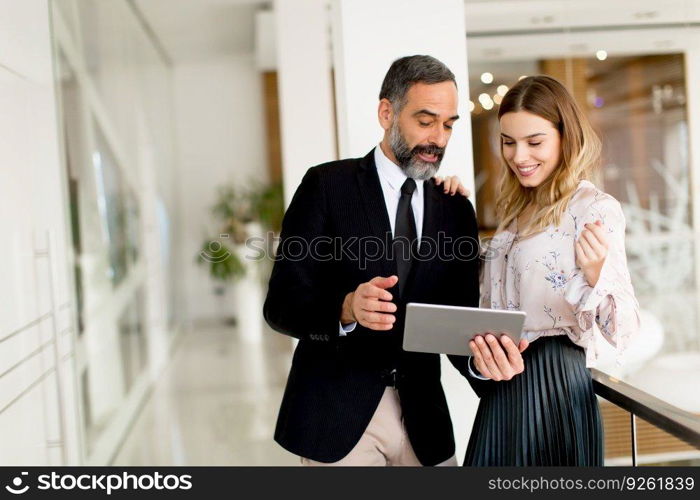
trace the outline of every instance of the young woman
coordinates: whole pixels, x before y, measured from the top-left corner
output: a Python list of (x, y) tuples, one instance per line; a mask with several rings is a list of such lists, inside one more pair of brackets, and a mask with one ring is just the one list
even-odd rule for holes
[[(624, 245), (625, 221), (619, 202), (586, 180), (599, 161), (601, 144), (584, 114), (562, 84), (546, 75), (523, 78), (506, 94), (500, 106), (501, 151), (505, 169), (496, 206), (500, 224), (489, 246), (482, 274), (481, 307), (525, 311), (527, 315), (522, 335), (531, 343), (523, 353), (525, 372), (506, 381), (485, 369), (479, 344), (472, 342), (475, 366), (485, 378), (479, 406), (464, 464), (480, 466), (552, 466), (563, 465), (590, 466), (603, 465), (603, 427), (589, 369), (596, 360), (595, 324), (605, 340), (621, 349), (639, 326), (638, 309), (627, 268)], [(456, 177), (444, 180), (446, 192), (465, 192)]]

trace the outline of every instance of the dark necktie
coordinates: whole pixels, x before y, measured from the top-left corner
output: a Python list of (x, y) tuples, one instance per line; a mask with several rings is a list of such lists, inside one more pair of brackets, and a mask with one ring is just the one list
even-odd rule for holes
[(410, 272), (412, 259), (412, 253), (417, 247), (417, 234), (414, 216), (411, 204), (412, 196), (416, 188), (416, 182), (411, 178), (407, 178), (401, 188), (401, 195), (398, 206), (395, 224), (395, 231), (393, 245), (394, 254), (396, 261), (399, 280), (398, 284), (400, 295), (403, 295), (408, 277)]

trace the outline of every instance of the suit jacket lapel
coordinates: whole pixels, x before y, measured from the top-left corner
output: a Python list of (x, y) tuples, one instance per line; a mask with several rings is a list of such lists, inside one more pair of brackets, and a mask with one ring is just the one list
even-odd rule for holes
[(382, 190), (374, 160), (374, 148), (361, 160), (357, 175), (360, 190), (360, 194), (364, 207), (366, 216), (372, 229), (372, 236), (382, 241), (385, 249), (384, 255), (380, 262), (383, 276), (388, 276), (397, 273), (395, 263), (387, 258), (389, 249), (385, 245), (391, 245), (392, 238), (391, 227)]

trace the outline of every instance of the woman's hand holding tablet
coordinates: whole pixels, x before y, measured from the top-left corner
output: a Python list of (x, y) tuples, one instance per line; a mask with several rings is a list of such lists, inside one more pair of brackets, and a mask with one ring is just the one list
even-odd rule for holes
[(458, 355), (472, 355), (475, 368), (485, 377), (495, 380), (508, 380), (525, 370), (521, 354), (528, 347), (528, 341), (520, 338), (525, 316), (524, 312), (428, 304), (408, 303), (403, 343), (404, 350), (409, 351)]
[(526, 339), (521, 339), (517, 347), (509, 336), (505, 334), (500, 334), (500, 343), (493, 332), (484, 332), (473, 337), (469, 344), (474, 357), (474, 365), (481, 375), (496, 381), (509, 380), (524, 370), (524, 365), (521, 353), (528, 347), (529, 343)]

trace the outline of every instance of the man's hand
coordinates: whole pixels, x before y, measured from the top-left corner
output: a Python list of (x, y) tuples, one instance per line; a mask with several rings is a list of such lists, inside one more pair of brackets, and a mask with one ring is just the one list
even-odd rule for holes
[(521, 339), (518, 348), (507, 335), (502, 335), (499, 341), (494, 334), (488, 333), (485, 336), (479, 335), (470, 341), (470, 346), (474, 355), (474, 362), (477, 369), (482, 375), (495, 381), (510, 380), (516, 375), (524, 372), (524, 365), (521, 353), (528, 347), (529, 343), (526, 339)]
[(376, 277), (366, 283), (360, 284), (355, 291), (347, 294), (343, 303), (340, 321), (344, 324), (356, 322), (369, 329), (382, 331), (391, 330), (396, 319), (394, 313), (397, 309), (396, 305), (390, 302), (393, 295), (386, 290), (396, 285), (398, 281), (398, 277), (394, 275), (389, 277)]
[(468, 189), (462, 184), (458, 176), (448, 176), (444, 178), (435, 175), (434, 179), (437, 186), (443, 185), (444, 193), (448, 193), (453, 196), (457, 193), (465, 197), (469, 197), (470, 193)]

